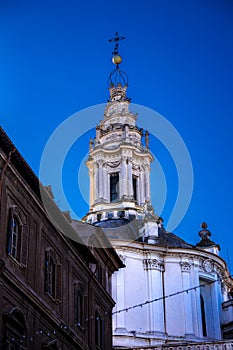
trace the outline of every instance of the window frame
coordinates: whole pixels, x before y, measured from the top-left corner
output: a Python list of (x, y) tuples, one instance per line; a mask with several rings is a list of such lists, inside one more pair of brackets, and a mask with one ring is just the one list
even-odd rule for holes
[(100, 314), (99, 310), (96, 310), (95, 313), (95, 343), (96, 347), (98, 350), (102, 350), (104, 349), (103, 332), (103, 321)]
[(10, 311), (11, 312), (3, 313), (2, 318), (3, 316), (4, 332), (4, 336), (6, 339), (6, 349), (11, 350), (25, 350), (26, 348), (27, 330), (28, 328), (25, 316), (21, 309), (17, 307), (13, 307)]
[(22, 219), (17, 206), (13, 205), (9, 210), (8, 229), (7, 250), (7, 254), (18, 264), (22, 267), (27, 267), (28, 251), (28, 242), (27, 227), (24, 223)]
[(200, 296), (200, 300), (201, 312), (202, 328), (202, 335), (203, 337), (207, 337), (207, 326), (206, 319), (205, 302), (204, 298), (201, 293)]
[(57, 302), (61, 302), (62, 300), (62, 266), (59, 260), (58, 256), (52, 248), (50, 248), (45, 251), (45, 292), (53, 301)]
[(10, 231), (11, 236), (10, 241), (11, 241), (10, 250), (10, 255), (18, 261), (20, 261), (21, 239), (21, 229), (20, 224), (18, 220), (15, 215), (13, 215), (11, 221), (11, 233)]
[[(110, 203), (114, 203), (118, 201), (119, 201), (119, 172), (109, 173), (110, 178), (109, 180), (110, 184), (109, 189), (110, 190), (109, 199)], [(113, 184), (113, 180), (116, 179), (117, 181), (116, 180)]]
[(135, 202), (138, 202), (138, 176), (137, 176), (133, 174), (132, 177), (132, 181), (133, 197)]
[(75, 288), (74, 293), (74, 321), (75, 325), (79, 327), (83, 327), (84, 323), (84, 295), (81, 289), (79, 288)]

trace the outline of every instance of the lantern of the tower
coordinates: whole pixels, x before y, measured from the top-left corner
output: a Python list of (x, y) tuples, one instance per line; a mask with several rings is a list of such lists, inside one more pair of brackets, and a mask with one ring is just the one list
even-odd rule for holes
[[(86, 163), (89, 170), (90, 182), (90, 211), (84, 219), (89, 222), (93, 223), (111, 218), (116, 218), (123, 217), (128, 219), (144, 217), (149, 211), (155, 220), (159, 218), (153, 214), (153, 209), (151, 205), (150, 188), (150, 165), (153, 160), (153, 156), (149, 149), (149, 143), (148, 132), (136, 126), (137, 115), (132, 113), (129, 108), (130, 104), (130, 100), (126, 95), (127, 90), (128, 78), (126, 74), (120, 70), (119, 64), (122, 60), (118, 53), (118, 45), (113, 52), (113, 61), (116, 67), (110, 74), (108, 81), (108, 86), (110, 93), (110, 97), (105, 110), (103, 120), (96, 127), (96, 136), (94, 142), (91, 141), (91, 145), (88, 159)], [(116, 34), (115, 42), (118, 42), (120, 37)]]

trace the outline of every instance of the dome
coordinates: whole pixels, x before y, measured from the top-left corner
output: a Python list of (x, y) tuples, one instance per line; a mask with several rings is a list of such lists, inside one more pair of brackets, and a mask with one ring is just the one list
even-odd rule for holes
[[(132, 242), (135, 241), (144, 243), (148, 243), (148, 237), (143, 235), (142, 232), (143, 225), (143, 221), (138, 219), (131, 220), (123, 219), (114, 219), (112, 218), (94, 223), (94, 226), (101, 227), (104, 232), (109, 239), (120, 240), (124, 240)], [(165, 230), (163, 226), (158, 228), (158, 236), (154, 238), (154, 242), (153, 245), (166, 247), (173, 248), (185, 248), (192, 249), (195, 247), (185, 241), (174, 234)]]
[[(194, 248), (194, 247), (186, 242), (185, 241), (174, 234), (165, 230), (162, 226), (161, 228), (158, 229), (158, 237), (155, 238), (155, 242), (154, 245), (158, 246), (162, 246), (172, 248)], [(145, 237), (144, 242), (147, 243), (148, 239), (149, 238)], [(142, 241), (142, 237), (141, 238), (140, 236), (139, 241)]]

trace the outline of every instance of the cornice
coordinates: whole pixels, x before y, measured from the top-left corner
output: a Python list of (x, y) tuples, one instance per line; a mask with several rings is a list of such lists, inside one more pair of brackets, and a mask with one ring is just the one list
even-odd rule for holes
[[(138, 242), (130, 242), (126, 243), (126, 241), (117, 242), (111, 241), (112, 244), (117, 251), (125, 252), (123, 253), (127, 259), (127, 252), (131, 253), (135, 253), (143, 259), (145, 256), (151, 259), (158, 257), (167, 263), (169, 263), (169, 258), (173, 257), (177, 259), (177, 263), (181, 263), (181, 271), (188, 271), (191, 265), (195, 265), (195, 260), (199, 261), (198, 267), (200, 272), (207, 274), (216, 274), (221, 277), (224, 277), (225, 280), (227, 275), (228, 277), (228, 272), (225, 261), (220, 257), (210, 252), (184, 248), (169, 248), (158, 246), (152, 246)], [(229, 283), (233, 284), (233, 280), (229, 277)], [(189, 261), (180, 260), (185, 258)]]
[[(143, 157), (143, 158), (147, 157), (150, 158), (151, 162), (155, 159), (154, 158), (150, 151), (142, 146), (140, 146), (140, 149), (136, 149), (134, 144), (133, 146), (133, 143), (132, 145), (125, 141), (113, 148), (104, 148), (105, 145), (112, 144), (112, 140), (103, 144), (101, 144), (95, 147), (90, 153), (90, 157), (92, 157), (94, 161), (96, 155), (100, 154), (100, 155), (104, 156), (106, 153), (107, 155), (111, 154), (111, 156), (118, 156), (123, 155), (124, 151), (129, 150), (131, 151), (133, 155), (139, 158)], [(88, 160), (89, 163), (92, 160)]]

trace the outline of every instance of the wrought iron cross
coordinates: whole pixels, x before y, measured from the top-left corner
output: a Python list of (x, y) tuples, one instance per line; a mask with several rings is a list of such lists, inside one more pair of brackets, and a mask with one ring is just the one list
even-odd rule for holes
[(117, 33), (116, 31), (115, 36), (114, 38), (107, 40), (110, 42), (115, 42), (114, 52), (113, 50), (112, 54), (117, 55), (118, 53), (119, 42), (120, 40), (124, 40), (126, 38), (122, 36), (119, 36), (118, 31)]

